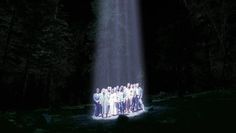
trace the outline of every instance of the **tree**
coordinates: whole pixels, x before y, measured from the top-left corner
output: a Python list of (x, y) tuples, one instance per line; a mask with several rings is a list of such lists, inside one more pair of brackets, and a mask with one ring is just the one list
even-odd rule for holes
[[(235, 65), (234, 61), (232, 59), (233, 57), (232, 52), (233, 42), (230, 41), (232, 37), (232, 33), (231, 33), (233, 25), (230, 21), (231, 17), (232, 18), (234, 6), (235, 6), (235, 1), (227, 0), (207, 0), (201, 1), (187, 0), (183, 0), (184, 4), (191, 14), (195, 25), (196, 26), (200, 28), (200, 26), (204, 27), (204, 30), (202, 30), (202, 34), (206, 37), (204, 38), (211, 38), (209, 39), (203, 40), (202, 44), (203, 43), (207, 44), (209, 50), (208, 51), (209, 62), (210, 68), (214, 75), (218, 76), (218, 78), (222, 84), (221, 86), (224, 87), (232, 80), (232, 69)], [(220, 72), (220, 75), (215, 74)], [(203, 34), (206, 33), (208, 34)]]

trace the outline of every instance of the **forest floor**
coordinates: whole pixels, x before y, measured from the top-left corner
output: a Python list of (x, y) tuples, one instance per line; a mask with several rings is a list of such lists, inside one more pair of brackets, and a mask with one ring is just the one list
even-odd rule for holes
[(196, 94), (192, 94), (179, 98), (178, 97), (164, 98), (153, 97), (147, 108), (147, 112), (133, 118), (121, 117), (115, 120), (109, 120), (99, 121), (91, 119), (91, 105), (86, 105), (74, 107), (65, 107), (56, 111), (48, 111), (48, 109), (44, 109), (31, 111), (11, 112), (0, 112), (0, 133), (70, 133), (93, 132), (91, 133), (103, 132), (107, 133), (114, 132), (130, 133), (135, 132), (139, 132), (143, 133), (152, 132), (160, 133), (165, 132), (192, 132), (228, 132), (228, 130), (233, 130), (236, 122), (236, 90), (218, 90), (216, 91), (212, 91)]

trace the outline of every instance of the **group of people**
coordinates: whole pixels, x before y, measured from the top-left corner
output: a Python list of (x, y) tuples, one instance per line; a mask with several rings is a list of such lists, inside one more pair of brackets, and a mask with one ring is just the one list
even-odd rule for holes
[(93, 95), (93, 99), (95, 107), (94, 110), (94, 116), (97, 117), (107, 118), (109, 117), (118, 115), (123, 114), (125, 115), (128, 114), (142, 110), (144, 111), (144, 105), (142, 100), (143, 96), (143, 90), (140, 85), (139, 83), (132, 84), (128, 83), (128, 84), (124, 86), (120, 86), (103, 88), (101, 89), (97, 88), (95, 93)]

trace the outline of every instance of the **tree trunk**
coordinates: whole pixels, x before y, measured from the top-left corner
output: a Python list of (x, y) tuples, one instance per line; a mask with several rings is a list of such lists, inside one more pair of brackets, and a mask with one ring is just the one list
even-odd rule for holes
[(42, 76), (42, 88), (43, 86), (42, 90), (43, 88), (42, 97), (42, 103), (43, 105), (47, 105), (48, 107), (49, 103), (49, 92), (48, 94), (49, 90), (49, 69), (48, 72), (44, 73), (46, 74)]
[(6, 40), (5, 48), (3, 56), (3, 61), (2, 59), (3, 68), (5, 66), (7, 59), (7, 55), (8, 57), (9, 50), (11, 43), (13, 29), (15, 22), (16, 15), (16, 11), (13, 7), (12, 9), (12, 13), (11, 20), (10, 21), (8, 30)]
[(60, 0), (55, 0), (55, 7), (54, 18), (56, 21), (58, 13), (59, 5)]
[[(24, 99), (25, 98), (28, 86), (29, 72), (29, 53), (27, 53), (26, 60), (26, 62), (24, 70), (24, 83), (22, 93), (22, 99)], [(28, 50), (27, 52), (29, 52)]]
[[(222, 73), (221, 78), (223, 82), (226, 82), (226, 78), (227, 60), (229, 58), (228, 55), (229, 49), (225, 40), (225, 37), (227, 33), (226, 34), (227, 22), (227, 14), (226, 16), (225, 11), (226, 9), (224, 0), (222, 2), (222, 6), (221, 10), (222, 20), (223, 20), (221, 26), (220, 43), (222, 52), (223, 62), (222, 60), (223, 64)], [(225, 84), (222, 86), (225, 87)]]
[(49, 80), (48, 88), (49, 96), (49, 104), (50, 108), (54, 109), (52, 108), (54, 108), (56, 103), (55, 104), (56, 98), (54, 97), (56, 97), (54, 84), (53, 75), (52, 68), (50, 68), (49, 75), (48, 74), (49, 78), (48, 76)]

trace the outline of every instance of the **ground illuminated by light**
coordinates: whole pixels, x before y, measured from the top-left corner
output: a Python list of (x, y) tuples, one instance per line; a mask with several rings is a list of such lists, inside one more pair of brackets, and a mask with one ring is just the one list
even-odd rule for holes
[[(140, 111), (131, 113), (129, 114), (123, 114), (130, 118), (138, 116), (148, 111), (143, 110), (145, 111), (141, 110)], [(96, 120), (113, 120), (118, 118), (120, 116), (118, 115), (114, 116), (113, 116), (105, 118), (92, 116), (93, 119)]]

